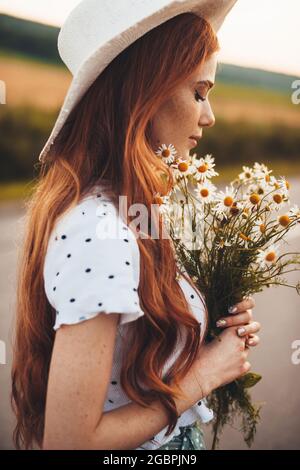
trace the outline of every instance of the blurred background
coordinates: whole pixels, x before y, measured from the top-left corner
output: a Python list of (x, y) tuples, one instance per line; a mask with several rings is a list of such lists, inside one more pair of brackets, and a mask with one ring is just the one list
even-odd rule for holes
[[(242, 165), (251, 165), (256, 162), (264, 163), (273, 169), (274, 176), (286, 176), (291, 184), (291, 201), (300, 205), (300, 95), (300, 5), (298, 0), (287, 0), (283, 3), (270, 0), (239, 0), (226, 20), (219, 34), (222, 50), (214, 89), (210, 92), (210, 101), (216, 117), (216, 125), (205, 132), (197, 151), (202, 157), (208, 152), (215, 157), (216, 169), (221, 175), (214, 178), (214, 184), (223, 186), (242, 171)], [(80, 1), (36, 0), (0, 0), (0, 259), (2, 270), (0, 285), (1, 302), (0, 309), (0, 352), (5, 347), (5, 362), (0, 360), (0, 449), (13, 449), (11, 434), (14, 421), (9, 404), (11, 349), (10, 345), (14, 310), (15, 276), (18, 245), (22, 237), (25, 198), (29, 196), (39, 171), (38, 157), (51, 131), (71, 80), (71, 75), (59, 57), (57, 49), (57, 38), (60, 27), (68, 13)], [(264, 404), (253, 449), (300, 449), (300, 364), (295, 364), (291, 359), (294, 341), (300, 340), (300, 300), (295, 290), (281, 287), (257, 295), (254, 313), (262, 325), (261, 344), (251, 352), (253, 369), (263, 375), (263, 380), (254, 388), (253, 397)], [(232, 427), (226, 428), (220, 445), (221, 449), (247, 449), (236, 422)], [(291, 251), (300, 251), (299, 230), (290, 235)], [(292, 273), (288, 279), (292, 285), (298, 281), (297, 273)], [(209, 447), (211, 431), (208, 425), (204, 427)]]

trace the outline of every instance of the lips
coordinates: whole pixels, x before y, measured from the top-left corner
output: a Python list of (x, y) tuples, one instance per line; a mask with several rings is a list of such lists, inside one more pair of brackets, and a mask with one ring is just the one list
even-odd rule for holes
[(192, 139), (196, 141), (196, 143), (200, 143), (199, 142), (202, 137), (203, 136), (196, 136), (192, 135), (194, 136), (190, 136), (190, 139)]
[(197, 140), (193, 138), (190, 137), (189, 139), (191, 142), (193, 147), (196, 147), (198, 144)]

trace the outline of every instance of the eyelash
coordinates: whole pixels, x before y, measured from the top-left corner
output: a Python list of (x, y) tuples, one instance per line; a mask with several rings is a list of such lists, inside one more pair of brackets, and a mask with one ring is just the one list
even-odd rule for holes
[[(199, 94), (197, 90), (195, 90), (195, 96), (198, 96), (199, 97), (201, 101), (205, 101), (207, 99), (205, 98), (204, 98)], [(196, 101), (198, 101), (197, 98)]]

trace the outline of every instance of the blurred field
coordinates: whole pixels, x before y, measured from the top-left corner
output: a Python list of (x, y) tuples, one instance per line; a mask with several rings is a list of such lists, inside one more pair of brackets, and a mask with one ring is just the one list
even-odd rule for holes
[[(17, 201), (29, 197), (34, 189), (34, 180), (30, 181), (24, 181), (9, 183), (0, 183), (0, 204), (10, 201)], [(300, 162), (294, 162), (284, 161), (281, 163), (276, 161), (268, 168), (273, 170), (272, 174), (276, 177), (285, 176), (286, 178), (290, 178), (300, 177)], [(219, 176), (215, 176), (212, 181), (217, 186), (227, 184), (235, 178), (242, 170), (242, 166), (232, 165), (224, 167), (217, 167), (217, 160), (215, 169), (219, 174)], [(264, 162), (259, 160), (259, 164)]]
[(231, 122), (241, 120), (265, 125), (275, 124), (287, 125), (291, 127), (300, 127), (300, 106), (293, 104), (289, 95), (284, 93), (279, 93), (272, 90), (267, 90), (251, 87), (247, 87), (239, 85), (232, 85), (220, 83), (216, 80), (216, 87), (210, 94), (210, 101), (216, 115)]
[[(48, 64), (21, 55), (8, 53), (0, 49), (1, 71), (1, 79), (7, 83), (7, 104), (14, 107), (26, 104), (46, 110), (53, 110), (61, 106), (72, 77), (65, 67)], [(232, 122), (242, 119), (247, 122), (266, 125), (276, 123), (293, 127), (300, 127), (300, 107), (293, 104), (288, 90), (284, 93), (236, 84), (232, 85), (220, 82), (216, 79), (216, 87), (210, 94), (210, 100), (216, 116)]]
[(13, 107), (17, 107), (21, 105), (26, 105), (33, 106), (48, 111), (55, 109), (61, 106), (66, 92), (71, 80), (71, 74), (67, 72), (64, 68), (43, 63), (33, 59), (11, 56), (0, 51), (1, 71), (1, 79), (6, 82), (7, 92), (6, 101), (8, 106)]

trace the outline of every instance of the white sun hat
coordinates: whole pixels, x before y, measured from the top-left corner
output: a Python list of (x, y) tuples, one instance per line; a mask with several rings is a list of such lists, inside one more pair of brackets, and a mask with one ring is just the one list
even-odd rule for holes
[(83, 0), (72, 10), (62, 26), (58, 36), (58, 50), (62, 59), (72, 74), (73, 78), (70, 85), (52, 131), (46, 143), (39, 156), (39, 160), (43, 162), (50, 148), (70, 113), (102, 71), (108, 66), (111, 61), (131, 44), (152, 29), (182, 13), (191, 12), (203, 18), (209, 22), (213, 29), (217, 33), (229, 12), (238, 0), (179, 0), (175, 1), (165, 0)]

